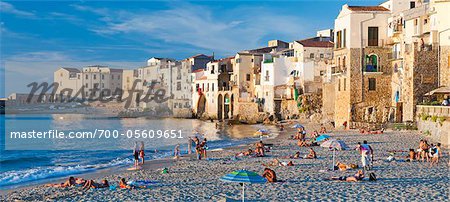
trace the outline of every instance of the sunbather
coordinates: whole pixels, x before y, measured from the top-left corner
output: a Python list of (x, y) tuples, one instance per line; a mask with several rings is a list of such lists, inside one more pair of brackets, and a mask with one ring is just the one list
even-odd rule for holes
[(249, 156), (253, 154), (253, 150), (249, 148), (247, 151), (241, 152), (235, 155), (235, 156), (239, 157), (244, 156)]
[(76, 185), (76, 180), (75, 178), (71, 176), (70, 178), (63, 183), (57, 184), (47, 184), (44, 186), (51, 187), (55, 187), (62, 188), (74, 186)]
[(84, 184), (83, 189), (87, 190), (92, 188), (96, 189), (94, 188), (105, 188), (109, 187), (109, 185), (108, 181), (104, 179), (101, 183), (97, 183), (93, 180), (90, 180), (86, 181), (85, 186)]
[(128, 184), (125, 179), (126, 178), (122, 178), (119, 182), (119, 187), (122, 189), (132, 189), (133, 187), (129, 185)]
[(360, 181), (364, 178), (364, 174), (363, 170), (358, 170), (356, 174), (354, 176), (344, 177), (332, 177), (331, 180), (343, 181), (350, 182), (356, 182)]
[(310, 147), (310, 151), (308, 155), (304, 157), (306, 158), (304, 159), (313, 159), (317, 158), (316, 152), (311, 148)]
[(276, 173), (272, 170), (268, 168), (266, 168), (265, 167), (264, 172), (262, 176), (267, 179), (268, 182), (272, 183), (277, 182)]
[(264, 145), (262, 141), (261, 141), (257, 143), (256, 143), (255, 147), (256, 146), (255, 152), (258, 157), (264, 157), (265, 153), (264, 155)]

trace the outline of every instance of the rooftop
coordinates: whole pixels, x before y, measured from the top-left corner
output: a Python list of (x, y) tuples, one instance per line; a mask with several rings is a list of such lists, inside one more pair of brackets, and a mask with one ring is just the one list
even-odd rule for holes
[(301, 44), (306, 47), (321, 47), (326, 48), (333, 47), (333, 43), (331, 42), (329, 37), (315, 37), (311, 38), (295, 41)]
[(352, 11), (390, 11), (390, 10), (382, 6), (348, 6), (348, 9)]
[(62, 67), (62, 69), (64, 69), (70, 72), (77, 72), (77, 73), (81, 72), (79, 69), (75, 68)]

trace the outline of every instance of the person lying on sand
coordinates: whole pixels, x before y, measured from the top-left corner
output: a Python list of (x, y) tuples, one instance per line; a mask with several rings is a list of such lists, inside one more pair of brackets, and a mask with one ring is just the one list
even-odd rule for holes
[(317, 157), (316, 153), (311, 147), (310, 150), (309, 154), (305, 156), (305, 159), (316, 159)]
[(314, 131), (311, 135), (312, 138), (314, 139), (320, 136), (320, 135), (315, 129)]
[(133, 189), (133, 187), (129, 185), (128, 184), (125, 179), (126, 178), (121, 178), (121, 180), (119, 182), (119, 187), (122, 189)]
[(275, 159), (273, 160), (267, 164), (261, 164), (264, 166), (294, 166), (293, 162), (292, 161), (286, 162), (279, 161), (278, 159)]
[(360, 181), (364, 178), (364, 174), (363, 170), (358, 170), (356, 174), (354, 176), (344, 177), (332, 177), (331, 180), (340, 181), (352, 182), (356, 182)]
[(44, 186), (49, 187), (53, 187), (62, 188), (74, 186), (76, 185), (76, 180), (75, 178), (71, 176), (68, 180), (63, 183), (57, 184), (47, 184)]
[(109, 187), (109, 185), (108, 181), (104, 179), (101, 183), (97, 183), (93, 180), (90, 180), (86, 181), (85, 186), (84, 184), (83, 189), (88, 190), (92, 188), (96, 189), (97, 188), (105, 188)]
[(276, 174), (275, 171), (271, 170), (273, 169), (266, 168), (265, 167), (264, 172), (262, 176), (267, 179), (268, 182), (272, 183), (277, 182)]
[(241, 152), (235, 155), (237, 157), (245, 156), (249, 156), (253, 154), (253, 150), (249, 148), (247, 151)]
[(297, 145), (300, 147), (307, 147), (311, 145), (309, 144), (307, 144), (309, 143), (305, 140), (302, 139), (298, 140)]

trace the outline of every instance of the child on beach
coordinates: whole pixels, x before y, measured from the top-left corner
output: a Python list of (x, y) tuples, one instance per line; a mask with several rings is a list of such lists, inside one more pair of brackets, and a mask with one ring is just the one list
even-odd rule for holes
[(266, 168), (265, 167), (264, 172), (262, 176), (267, 179), (268, 182), (272, 183), (277, 182), (276, 174), (275, 171), (271, 170), (273, 169)]

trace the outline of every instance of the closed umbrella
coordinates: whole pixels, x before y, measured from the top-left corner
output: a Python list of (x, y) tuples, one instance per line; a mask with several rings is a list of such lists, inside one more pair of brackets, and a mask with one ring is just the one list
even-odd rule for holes
[(267, 180), (261, 176), (254, 172), (245, 170), (241, 170), (237, 171), (234, 171), (221, 177), (220, 180), (227, 182), (233, 182), (242, 183), (242, 201), (245, 201), (245, 188), (244, 183), (265, 183)]

